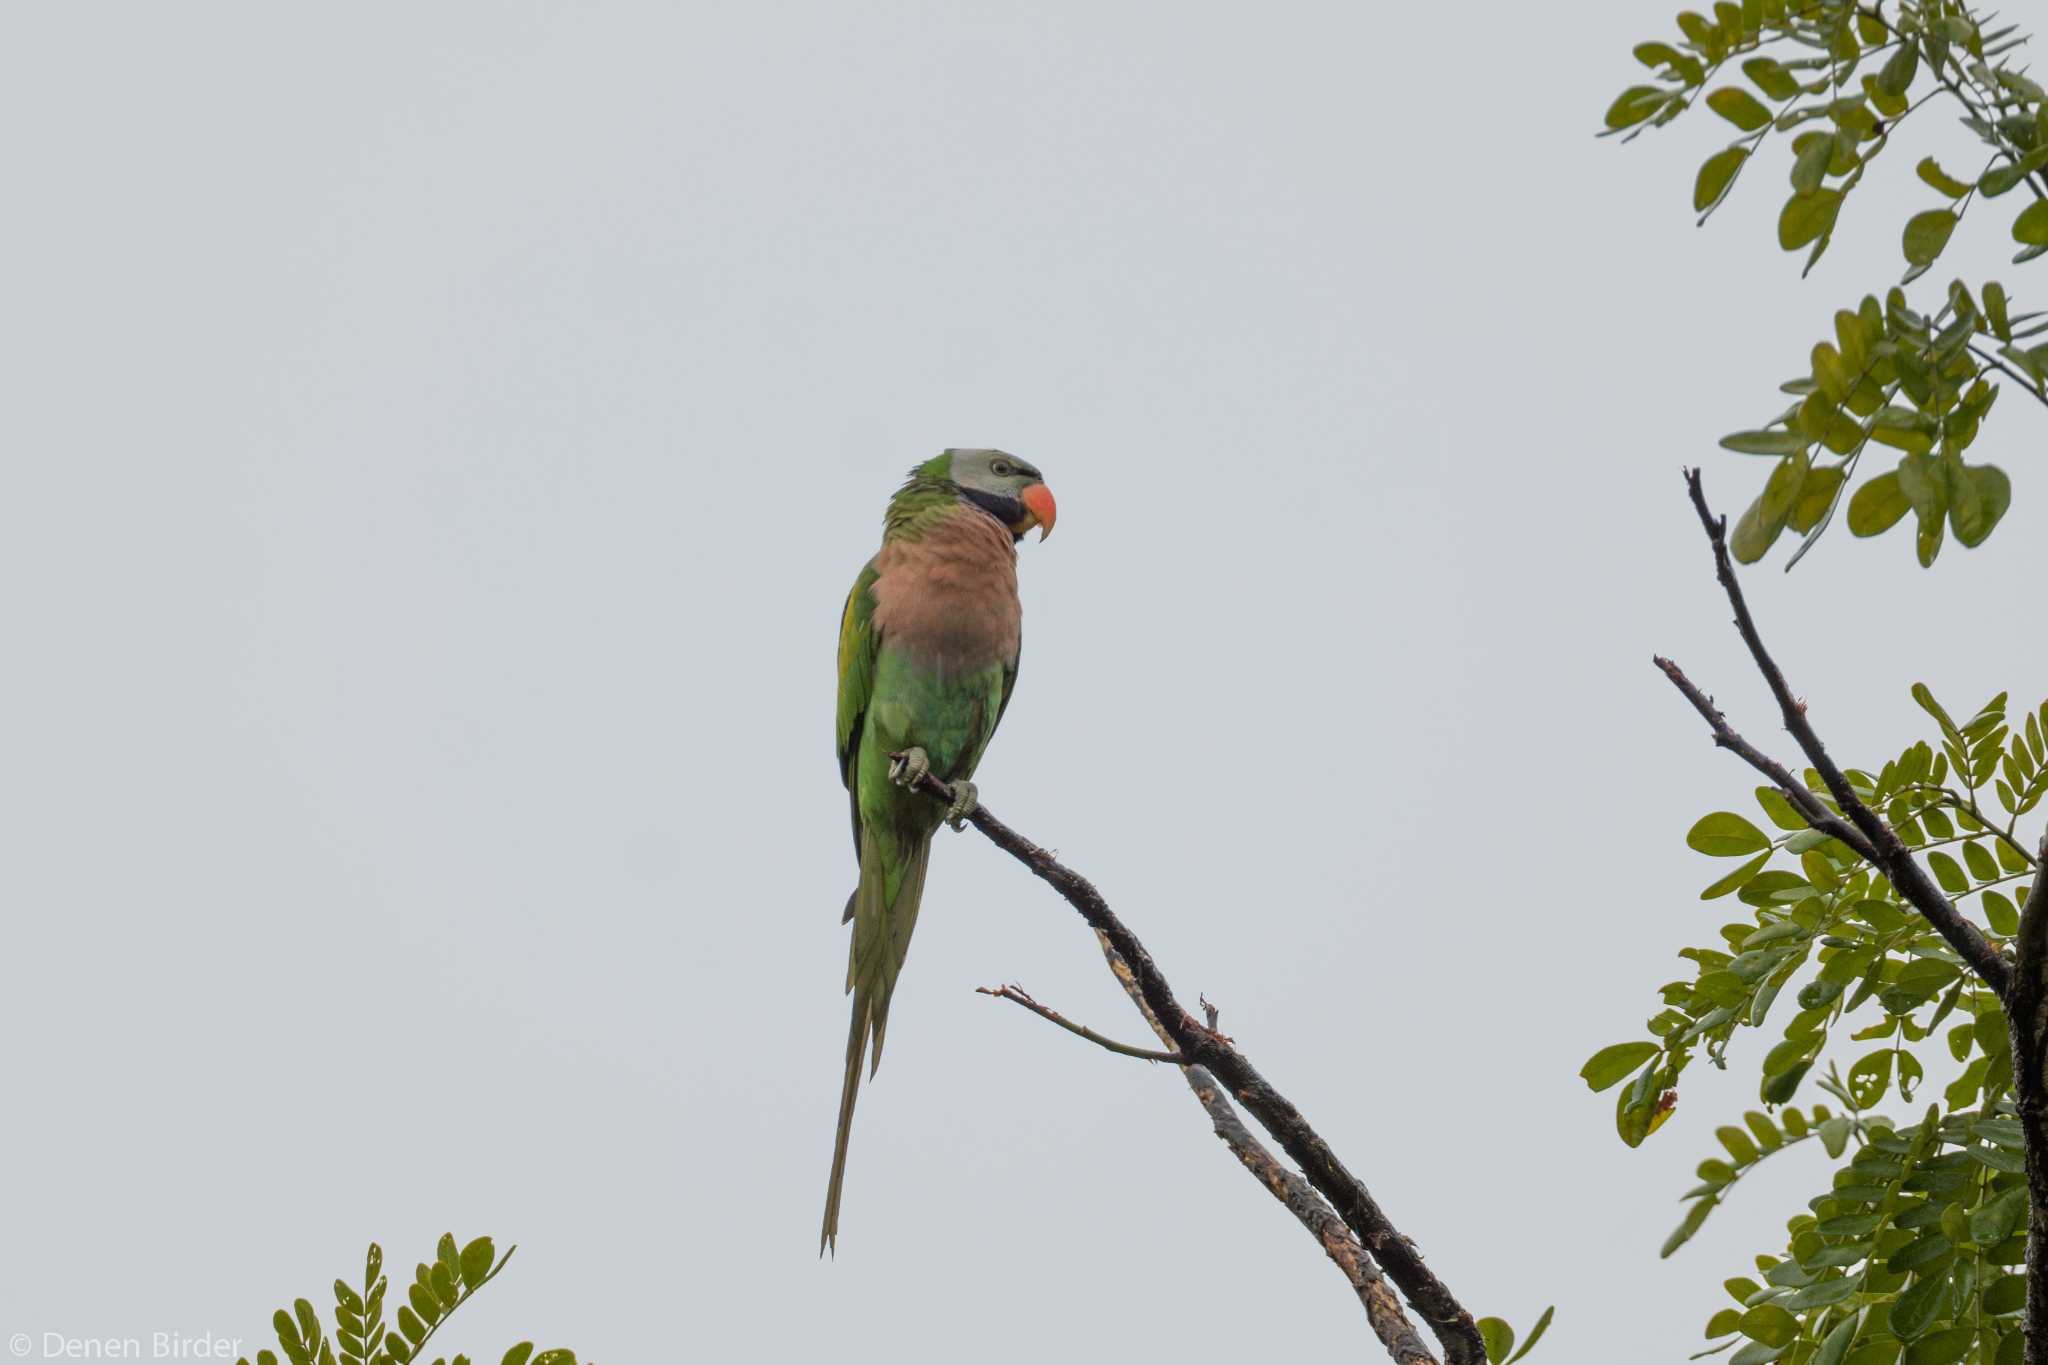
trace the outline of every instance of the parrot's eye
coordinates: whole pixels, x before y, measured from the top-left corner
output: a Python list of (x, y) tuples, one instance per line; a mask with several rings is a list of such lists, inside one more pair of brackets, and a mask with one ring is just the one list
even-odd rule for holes
[(1007, 462), (998, 460), (992, 463), (991, 472), (999, 477), (1007, 477), (1014, 472), (1013, 466)]

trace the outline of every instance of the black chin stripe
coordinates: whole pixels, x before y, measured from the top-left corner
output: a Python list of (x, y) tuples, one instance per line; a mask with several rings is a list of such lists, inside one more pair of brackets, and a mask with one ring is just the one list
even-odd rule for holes
[(962, 489), (963, 496), (971, 503), (995, 518), (1007, 529), (1026, 518), (1027, 510), (1018, 499), (971, 489)]

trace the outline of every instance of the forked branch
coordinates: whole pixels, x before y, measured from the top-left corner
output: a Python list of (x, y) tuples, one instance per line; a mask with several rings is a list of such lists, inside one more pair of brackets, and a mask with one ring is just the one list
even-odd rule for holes
[(1726, 521), (1711, 512), (1703, 493), (1698, 469), (1684, 471), (1690, 497), (1712, 549), (1717, 577), (1735, 614), (1734, 623), (1779, 707), (1784, 724), (1827, 789), (1834, 809), (1734, 730), (1713, 703), (1672, 661), (1659, 657), (1656, 664), (1708, 722), (1718, 745), (1731, 749), (1773, 782), (1813, 828), (1838, 838), (1875, 866), (2001, 999), (2009, 997), (2012, 965), (1938, 888), (1889, 824), (1860, 798), (1831, 757), (1809, 720), (1807, 704), (1796, 696), (1763, 642), (1734, 571), (1726, 539)]
[[(1487, 1357), (1475, 1320), (1425, 1262), (1415, 1244), (1396, 1229), (1371, 1194), (1289, 1100), (1273, 1088), (1234, 1044), (1194, 1018), (1179, 1002), (1150, 953), (1114, 913), (1093, 884), (979, 806), (968, 818), (975, 828), (1059, 892), (1126, 965), (1140, 998), (1158, 1024), (1160, 1033), (1189, 1068), (1202, 1068), (1257, 1119), (1406, 1297), (1441, 1342), (1448, 1365), (1483, 1365)], [(949, 805), (954, 797), (946, 783), (928, 774), (919, 789)]]

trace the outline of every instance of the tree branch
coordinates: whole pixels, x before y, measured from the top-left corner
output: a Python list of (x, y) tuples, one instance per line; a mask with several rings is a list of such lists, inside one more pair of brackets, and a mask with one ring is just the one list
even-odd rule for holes
[(1057, 1011), (1041, 1004), (1018, 985), (1007, 985), (999, 987), (977, 987), (977, 993), (1011, 1001), (1064, 1029), (1113, 1053), (1149, 1061), (1182, 1064), (1185, 1059), (1176, 1052), (1143, 1049), (1117, 1042), (1069, 1020)]
[[(1288, 1099), (1275, 1090), (1234, 1045), (1195, 1020), (1178, 1001), (1150, 953), (1113, 912), (1092, 883), (1001, 822), (984, 805), (967, 817), (974, 827), (1060, 893), (1128, 964), (1142, 997), (1160, 1023), (1164, 1036), (1190, 1065), (1204, 1066), (1266, 1129), (1381, 1265), (1442, 1343), (1448, 1365), (1484, 1365), (1484, 1346), (1474, 1319), (1424, 1261), (1414, 1244), (1394, 1227), (1371, 1194)], [(953, 798), (947, 783), (927, 774), (919, 789), (949, 805)]]
[(2038, 1360), (2048, 1348), (2048, 1237), (2041, 1232), (2048, 1224), (2048, 876), (2038, 875), (2043, 862), (2048, 862), (2048, 836), (2043, 837), (2036, 866), (2037, 874), (2023, 909), (2014, 943), (2017, 958), (2005, 1007), (2013, 1054), (2016, 1108), (2023, 1132), (2031, 1234), (2027, 1241), (2025, 1323), (2028, 1361)]
[(1807, 719), (1807, 705), (1796, 697), (1762, 641), (1737, 579), (1727, 545), (1725, 519), (1714, 516), (1705, 500), (1698, 468), (1684, 471), (1690, 497), (1712, 547), (1717, 577), (1734, 611), (1736, 627), (1780, 709), (1784, 723), (1832, 796), (1835, 806), (1861, 840), (1850, 840), (1840, 833), (1841, 817), (1829, 824), (1815, 819), (1816, 798), (1788, 778), (1790, 773), (1764, 757), (1731, 729), (1710, 701), (1665, 659), (1657, 663), (1715, 729), (1716, 742), (1734, 750), (1775, 781), (1814, 827), (1841, 838), (1886, 875), (1896, 889), (2003, 1000), (2009, 993), (2012, 966), (1939, 889), (1886, 821), (1861, 801)]
[(1865, 859), (1875, 863), (1875, 850), (1859, 831), (1821, 802), (1805, 785), (1797, 781), (1782, 764), (1764, 754), (1732, 728), (1711, 698), (1702, 693), (1673, 660), (1653, 655), (1653, 661), (1708, 722), (1718, 746), (1731, 750), (1775, 785), (1811, 827), (1841, 840)]
[[(1308, 1230), (1359, 1296), (1375, 1334), (1398, 1365), (1436, 1365), (1435, 1357), (1424, 1346), (1374, 1261), (1354, 1234), (1305, 1180), (1283, 1164), (1244, 1125), (1219, 1084), (1205, 1067), (1187, 1066), (1181, 1072), (1193, 1094), (1210, 1117), (1213, 1130), (1246, 1169)], [(1110, 970), (1162, 1042), (1171, 1039), (1146, 1003), (1133, 971), (1099, 929), (1095, 935)], [(1211, 1031), (1215, 1029), (1215, 1008), (1202, 1000)]]

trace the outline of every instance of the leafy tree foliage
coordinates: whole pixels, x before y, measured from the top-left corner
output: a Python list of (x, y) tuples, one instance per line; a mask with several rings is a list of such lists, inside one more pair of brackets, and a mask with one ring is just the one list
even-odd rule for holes
[[(442, 1235), (433, 1261), (420, 1263), (396, 1313), (395, 1330), (386, 1324), (384, 1311), (389, 1279), (384, 1272), (383, 1252), (378, 1244), (369, 1245), (360, 1290), (339, 1278), (334, 1283), (336, 1329), (329, 1335), (310, 1299), (302, 1298), (274, 1314), (273, 1325), (284, 1356), (292, 1365), (407, 1365), (422, 1356), (424, 1346), (451, 1314), (502, 1270), (517, 1247), (498, 1255), (491, 1237), (480, 1237), (459, 1246), (452, 1234)], [(535, 1353), (534, 1342), (518, 1342), (503, 1354), (501, 1365), (577, 1365), (573, 1351), (558, 1348)], [(258, 1365), (278, 1365), (278, 1354), (267, 1349), (258, 1352)], [(457, 1354), (452, 1365), (470, 1365), (468, 1356)], [(451, 1365), (445, 1357), (436, 1357), (432, 1365)], [(245, 1357), (237, 1365), (250, 1365)]]
[(2009, 223), (2019, 265), (2048, 250), (2048, 92), (2009, 62), (2027, 38), (2010, 25), (1990, 29), (1970, 6), (1950, 0), (1900, 0), (1891, 8), (1842, 0), (1719, 0), (1707, 14), (1680, 13), (1677, 40), (1642, 42), (1633, 53), (1654, 77), (1623, 90), (1606, 112), (1606, 129), (1630, 138), (1678, 118), (1701, 102), (1740, 133), (1699, 167), (1693, 205), (1703, 223), (1728, 197), (1774, 134), (1785, 144), (1789, 189), (1776, 223), (1780, 246), (1804, 253), (1807, 272), (1824, 255), (1847, 203), (1904, 122), (1936, 100), (1954, 111), (1980, 147), (1982, 165), (1957, 176), (1930, 155), (1915, 170), (1935, 201), (1903, 223), (1900, 240), (1905, 269), (1899, 284), (1835, 312), (1832, 333), (1813, 344), (1807, 367), (1780, 386), (1793, 400), (1765, 422), (1722, 438), (1724, 448), (1774, 460), (1762, 490), (1735, 526), (1730, 547), (1740, 562), (1759, 561), (1788, 528), (1803, 537), (1787, 567), (1813, 546), (1845, 502), (1852, 535), (1878, 536), (1913, 512), (1917, 558), (1931, 566), (1949, 533), (1967, 548), (1986, 540), (2011, 504), (2011, 481), (1999, 467), (1966, 459), (2006, 379), (2048, 404), (2048, 312), (2013, 313), (2005, 285), (1993, 279), (1973, 290), (1960, 279), (1917, 306), (1904, 288), (1933, 269), (1966, 213), (2017, 190)]
[[(1714, 1314), (1706, 1333), (1738, 1348), (1730, 1365), (1766, 1362), (1943, 1365), (1971, 1356), (1986, 1365), (2019, 1361), (2024, 1279), (2008, 1270), (2024, 1260), (2026, 1211), (2020, 1127), (2014, 1118), (2012, 1049), (2001, 1003), (1882, 875), (1839, 840), (1816, 833), (1776, 789), (1756, 789), (1762, 823), (1734, 810), (1704, 815), (1686, 836), (1695, 851), (1740, 863), (1700, 893), (1746, 907), (1711, 944), (1683, 949), (1693, 975), (1661, 987), (1661, 1007), (1646, 1023), (1648, 1038), (1602, 1048), (1580, 1073), (1595, 1091), (1620, 1085), (1615, 1118), (1623, 1141), (1637, 1146), (1673, 1112), (1678, 1076), (1697, 1055), (1725, 1069), (1737, 1032), (1783, 1019), (1779, 1040), (1760, 1056), (1759, 1104), (1715, 1133), (1723, 1152), (1700, 1162), (1684, 1216), (1661, 1252), (1676, 1252), (1762, 1159), (1815, 1142), (1840, 1164), (1830, 1186), (1789, 1222), (1785, 1251), (1757, 1259), (1761, 1280), (1729, 1279), (1737, 1306)], [(2011, 941), (2036, 868), (2018, 827), (2048, 796), (2048, 704), (2014, 717), (2000, 694), (1959, 724), (1923, 685), (1912, 692), (1938, 729), (1874, 771), (1847, 770), (1854, 791), (1889, 820), (1958, 908), (1972, 913), (1995, 944)], [(1813, 1080), (1841, 1109), (1792, 1104), (1831, 1037), (1868, 1046), (1846, 1071)], [(1963, 1071), (1928, 1104), (1920, 1049), (1937, 1036)], [(1892, 1098), (1926, 1111), (1911, 1127), (1872, 1111)], [(1822, 803), (1835, 807), (1818, 772), (1805, 779)]]
[[(1959, 721), (1925, 686), (1913, 687), (1932, 730), (1878, 767), (1824, 776), (1813, 769), (1755, 791), (1756, 809), (1703, 815), (1686, 835), (1693, 850), (1734, 865), (1700, 894), (1741, 908), (1711, 942), (1682, 950), (1690, 973), (1664, 985), (1643, 1037), (1601, 1049), (1581, 1071), (1592, 1090), (1616, 1090), (1616, 1129), (1634, 1147), (1665, 1123), (1678, 1100), (1677, 1080), (1696, 1057), (1725, 1070), (1739, 1051), (1758, 1072), (1756, 1105), (1722, 1126), (1661, 1254), (1677, 1252), (1759, 1164), (1791, 1149), (1822, 1150), (1836, 1168), (1824, 1187), (1785, 1223), (1785, 1241), (1724, 1285), (1733, 1301), (1708, 1319), (1706, 1356), (1728, 1351), (1730, 1365), (2011, 1365), (2048, 1358), (2048, 1339), (2026, 1344), (2031, 1162), (2048, 1162), (2035, 1128), (2044, 1098), (2036, 1071), (2048, 1014), (2035, 1018), (2040, 958), (2039, 809), (2048, 792), (2048, 705), (2017, 712), (2003, 693)], [(1678, 17), (1679, 38), (1634, 49), (1652, 80), (1627, 88), (1606, 113), (1607, 130), (1631, 138), (1703, 103), (1740, 134), (1699, 168), (1693, 202), (1704, 223), (1780, 134), (1789, 189), (1777, 218), (1778, 243), (1813, 266), (1826, 251), (1845, 206), (1905, 121), (1932, 103), (1955, 112), (1983, 159), (1957, 174), (1931, 155), (1914, 172), (1934, 200), (1900, 226), (1903, 277), (1838, 311), (1774, 416), (1721, 439), (1724, 448), (1773, 462), (1728, 542), (1736, 560), (1757, 562), (1789, 530), (1803, 537), (1786, 567), (1807, 553), (1842, 510), (1852, 535), (1878, 536), (1913, 514), (1918, 561), (1931, 566), (1948, 537), (1975, 547), (1997, 527), (2012, 501), (2008, 475), (1967, 455), (2005, 386), (2048, 405), (2048, 314), (2015, 312), (2001, 281), (1914, 288), (1942, 257), (1966, 213), (2007, 212), (2018, 266), (2048, 251), (2048, 95), (2012, 61), (2027, 37), (1954, 0), (1729, 0)], [(1986, 935), (2013, 970), (1964, 955), (1931, 921), (1942, 900)], [(1908, 852), (1851, 847), (1880, 817)], [(1741, 1031), (1775, 1028), (1770, 1045), (1738, 1050)], [(1864, 819), (1817, 828), (1854, 798)], [(1943, 1049), (1954, 1080), (1927, 1079)], [(1918, 891), (1903, 896), (1871, 854)]]

